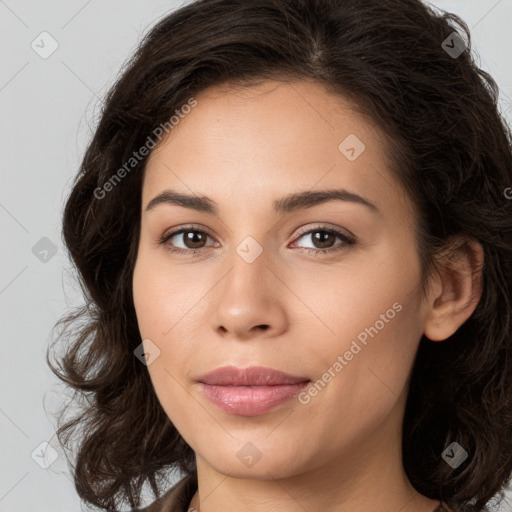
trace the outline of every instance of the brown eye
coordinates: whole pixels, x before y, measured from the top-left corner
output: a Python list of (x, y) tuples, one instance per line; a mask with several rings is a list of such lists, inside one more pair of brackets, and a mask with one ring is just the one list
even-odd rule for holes
[(317, 248), (328, 248), (332, 246), (336, 241), (336, 237), (333, 233), (322, 230), (319, 230), (311, 233), (313, 233), (312, 239), (314, 243)]
[(193, 228), (182, 228), (178, 230), (165, 235), (161, 238), (160, 243), (166, 246), (166, 248), (172, 252), (176, 252), (187, 253), (187, 252), (194, 253), (207, 247), (206, 242), (208, 238), (212, 238), (205, 231)]
[[(298, 240), (303, 238), (307, 239), (309, 238), (312, 242), (312, 247), (304, 247), (304, 250), (315, 253), (327, 253), (345, 249), (346, 246), (355, 244), (355, 238), (335, 229), (325, 227), (318, 227), (301, 234)], [(341, 243), (336, 244), (336, 239), (341, 240)]]
[(189, 248), (194, 249), (203, 247), (207, 237), (207, 235), (201, 232), (197, 231), (183, 231), (177, 234), (182, 234), (184, 235), (182, 239), (186, 247)]

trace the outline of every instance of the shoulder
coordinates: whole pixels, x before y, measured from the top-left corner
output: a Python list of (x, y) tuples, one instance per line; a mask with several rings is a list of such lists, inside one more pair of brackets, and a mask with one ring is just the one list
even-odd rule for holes
[(190, 501), (197, 489), (197, 473), (194, 471), (180, 480), (163, 495), (158, 499), (145, 508), (139, 509), (134, 509), (133, 512), (186, 512)]

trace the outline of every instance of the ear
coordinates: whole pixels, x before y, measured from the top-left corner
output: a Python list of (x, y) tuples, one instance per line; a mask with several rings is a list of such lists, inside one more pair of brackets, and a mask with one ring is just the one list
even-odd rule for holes
[(484, 260), (484, 252), (482, 246), (474, 239), (456, 238), (454, 242), (453, 249), (443, 254), (438, 260), (439, 272), (433, 279), (430, 290), (424, 326), (424, 335), (432, 341), (441, 341), (446, 339), (454, 333), (473, 313), (482, 295), (482, 271)]

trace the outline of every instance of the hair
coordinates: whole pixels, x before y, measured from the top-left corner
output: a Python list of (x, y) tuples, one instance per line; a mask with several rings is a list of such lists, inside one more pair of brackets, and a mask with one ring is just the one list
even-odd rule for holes
[[(503, 191), (512, 185), (512, 135), (498, 108), (498, 88), (492, 77), (476, 65), (468, 27), (458, 16), (412, 0), (201, 0), (186, 4), (164, 17), (146, 34), (106, 96), (101, 115), (65, 205), (63, 217), (63, 239), (78, 275), (86, 303), (59, 319), (57, 340), (70, 342), (54, 364), (46, 354), (51, 370), (73, 390), (73, 399), (85, 399), (79, 413), (56, 431), (61, 445), (69, 449), (74, 435), (79, 440), (72, 474), (79, 497), (96, 507), (110, 510), (125, 502), (139, 507), (143, 485), (148, 483), (157, 498), (166, 472), (173, 468), (188, 474), (196, 470), (194, 453), (168, 418), (156, 396), (146, 367), (133, 354), (141, 342), (132, 295), (132, 279), (139, 241), (141, 194), (147, 154), (115, 187), (105, 185), (161, 125), (196, 94), (212, 86), (249, 86), (269, 80), (313, 80), (347, 99), (386, 134), (387, 154), (394, 175), (407, 193), (417, 213), (416, 239), (423, 284), (439, 269), (437, 256), (458, 236), (478, 241), (484, 249), (481, 298), (471, 317), (443, 343), (433, 343), (423, 335), (413, 366), (403, 425), (402, 445), (404, 470), (418, 492), (458, 510), (472, 504), (481, 509), (496, 495), (503, 497), (512, 472), (512, 203)], [(456, 441), (470, 454), (455, 470), (442, 459), (442, 451)], [(468, 49), (455, 59), (441, 44), (456, 31)], [(99, 198), (99, 190), (110, 190), (106, 199)]]

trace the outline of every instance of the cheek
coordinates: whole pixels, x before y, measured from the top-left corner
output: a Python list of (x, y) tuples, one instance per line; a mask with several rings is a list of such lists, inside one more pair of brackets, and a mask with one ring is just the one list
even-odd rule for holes
[[(416, 304), (406, 303), (407, 295), (396, 290), (390, 290), (386, 293), (382, 291), (378, 294), (374, 293), (372, 302), (363, 307), (363, 303), (355, 304), (347, 303), (347, 311), (339, 310), (337, 316), (331, 317), (337, 337), (316, 337), (314, 354), (305, 349), (304, 353), (315, 373), (314, 383), (309, 398), (303, 395), (304, 413), (310, 423), (308, 427), (316, 435), (329, 439), (331, 448), (343, 449), (348, 440), (363, 440), (381, 427), (386, 418), (395, 413), (400, 416), (399, 410), (407, 392), (408, 380), (421, 334), (418, 326)], [(333, 433), (332, 425), (342, 425), (343, 429)], [(349, 307), (356, 313), (347, 314)]]
[[(182, 377), (179, 372), (188, 357), (183, 348), (186, 344), (174, 344), (173, 328), (184, 314), (183, 307), (183, 294), (177, 292), (181, 283), (176, 282), (175, 276), (171, 275), (156, 262), (155, 258), (149, 259), (144, 252), (140, 252), (134, 269), (133, 280), (133, 296), (139, 330), (143, 340), (149, 340), (158, 348), (159, 354), (147, 368), (157, 397), (167, 415), (176, 427), (187, 430), (187, 425), (183, 423), (185, 415), (179, 411), (187, 411), (190, 406), (189, 396), (183, 389)], [(144, 341), (144, 347), (146, 351), (148, 342)]]
[[(300, 301), (292, 300), (297, 317), (294, 321), (307, 327), (313, 335), (317, 334), (325, 345), (338, 348), (368, 328), (375, 334), (375, 323), (379, 338), (390, 335), (389, 343), (393, 343), (399, 333), (410, 334), (411, 327), (419, 323), (419, 315), (417, 311), (419, 297), (418, 293), (420, 276), (418, 262), (413, 253), (397, 255), (398, 249), (390, 247), (360, 259), (355, 258), (350, 264), (330, 267), (318, 270), (315, 274), (300, 272), (288, 276), (292, 282), (288, 284)], [(298, 314), (302, 307), (302, 315)]]
[(196, 314), (195, 310), (208, 289), (204, 280), (184, 271), (184, 267), (177, 265), (169, 265), (165, 258), (165, 254), (150, 255), (142, 251), (139, 255), (135, 266), (133, 278), (133, 295), (139, 328), (143, 337), (154, 337), (163, 341), (171, 336), (174, 326), (185, 319)]
[[(420, 276), (419, 265), (414, 253), (403, 251), (401, 259), (391, 250), (382, 252), (372, 263), (350, 268), (350, 272), (343, 270), (315, 280), (315, 287), (311, 287), (311, 280), (303, 281), (299, 288), (293, 288), (297, 295), (308, 297), (308, 304), (318, 317), (311, 316), (304, 328), (305, 332), (310, 332), (315, 340), (315, 353), (312, 358), (318, 378), (330, 379), (326, 372), (337, 375), (326, 388), (331, 401), (344, 401), (356, 416), (362, 403), (371, 403), (378, 407), (389, 407), (404, 390), (414, 359), (422, 332), (422, 324), (418, 306), (420, 298), (419, 292)], [(307, 353), (312, 348), (305, 346), (303, 352)]]
[(187, 377), (183, 371), (197, 353), (196, 349), (190, 350), (198, 336), (194, 330), (199, 325), (204, 325), (199, 316), (204, 315), (202, 298), (207, 291), (207, 285), (204, 280), (185, 273), (179, 265), (170, 266), (163, 256), (141, 250), (137, 259), (133, 275), (133, 296), (139, 330), (143, 340), (148, 339), (158, 347), (159, 356), (147, 367), (158, 397), (169, 415), (170, 409), (164, 404), (182, 402), (186, 399), (182, 392)]

